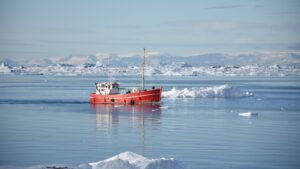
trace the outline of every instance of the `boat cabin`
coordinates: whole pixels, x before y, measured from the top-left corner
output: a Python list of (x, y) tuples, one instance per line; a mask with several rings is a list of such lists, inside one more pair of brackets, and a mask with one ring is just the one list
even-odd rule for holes
[(95, 83), (96, 87), (96, 94), (105, 95), (114, 94), (118, 94), (120, 93), (119, 84), (116, 82), (109, 83), (111, 82), (107, 83)]

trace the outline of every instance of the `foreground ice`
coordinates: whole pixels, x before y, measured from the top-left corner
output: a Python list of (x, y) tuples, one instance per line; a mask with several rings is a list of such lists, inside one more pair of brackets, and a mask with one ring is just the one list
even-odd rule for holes
[(73, 168), (82, 169), (185, 169), (185, 168), (181, 162), (172, 158), (149, 159), (145, 157), (132, 152), (124, 152), (117, 155), (107, 159), (97, 162), (90, 163), (86, 164), (80, 164), (78, 167), (62, 165), (45, 165), (26, 167), (0, 167), (2, 169), (6, 168), (11, 169), (22, 169), (20, 168), (29, 169), (75, 169)]
[(150, 159), (144, 157), (140, 155), (130, 152), (125, 152), (105, 160), (99, 162), (93, 163), (89, 163), (89, 164), (92, 168), (93, 169), (111, 169), (115, 168), (130, 169), (184, 169), (183, 165), (178, 161), (171, 158)]
[(175, 88), (173, 88), (169, 91), (166, 91), (162, 93), (162, 96), (166, 98), (213, 98), (225, 98), (244, 97), (253, 96), (253, 94), (251, 92), (247, 91), (243, 91), (236, 87), (230, 86), (226, 84), (225, 85), (210, 87), (189, 88), (186, 88), (182, 90), (179, 90)]

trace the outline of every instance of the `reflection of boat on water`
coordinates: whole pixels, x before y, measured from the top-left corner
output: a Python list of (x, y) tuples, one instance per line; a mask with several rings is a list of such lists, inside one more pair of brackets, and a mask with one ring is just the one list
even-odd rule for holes
[(102, 130), (106, 130), (113, 127), (113, 125), (118, 125), (119, 123), (126, 122), (130, 122), (130, 124), (143, 123), (160, 124), (161, 122), (161, 115), (162, 111), (161, 108), (161, 104), (138, 104), (134, 105), (118, 104), (91, 104), (91, 110), (96, 116), (97, 129)]
[[(142, 154), (144, 154), (146, 133), (147, 130), (159, 130), (161, 124), (162, 110), (161, 104), (138, 104), (134, 105), (118, 104), (119, 105), (113, 104), (91, 104), (91, 113), (95, 113), (96, 121), (96, 127), (98, 131), (103, 132), (111, 132), (118, 135), (119, 131), (126, 131), (131, 130), (133, 131), (140, 130), (141, 146), (142, 150)], [(126, 124), (127, 126), (128, 129), (126, 129)]]

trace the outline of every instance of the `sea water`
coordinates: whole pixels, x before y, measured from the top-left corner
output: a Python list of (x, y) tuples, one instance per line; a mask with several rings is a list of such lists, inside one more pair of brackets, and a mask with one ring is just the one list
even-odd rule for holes
[[(130, 151), (150, 159), (164, 157), (179, 160), (185, 167), (194, 169), (205, 168), (217, 169), (226, 168), (236, 169), (247, 168), (300, 168), (300, 81), (299, 77), (155, 77), (147, 77), (146, 86), (162, 86), (164, 92), (161, 104), (149, 105), (89, 105), (89, 94), (95, 90), (94, 83), (100, 81), (106, 81), (107, 77), (87, 76), (50, 76), (28, 75), (0, 75), (0, 169), (9, 166), (21, 166), (48, 165), (53, 166), (60, 164), (75, 166), (103, 160), (121, 153)], [(140, 86), (140, 78), (131, 76), (114, 77), (122, 87)]]

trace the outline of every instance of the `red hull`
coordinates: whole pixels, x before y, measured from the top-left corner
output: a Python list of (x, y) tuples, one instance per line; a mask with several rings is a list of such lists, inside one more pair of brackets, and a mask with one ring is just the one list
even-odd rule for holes
[(161, 100), (162, 88), (157, 88), (159, 89), (154, 89), (145, 91), (135, 92), (137, 93), (121, 94), (103, 95), (92, 93), (90, 95), (90, 103), (95, 104), (136, 104), (145, 103), (160, 102)]

